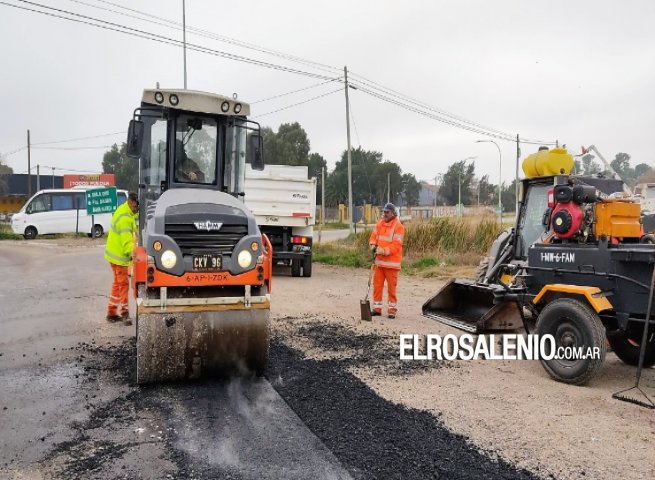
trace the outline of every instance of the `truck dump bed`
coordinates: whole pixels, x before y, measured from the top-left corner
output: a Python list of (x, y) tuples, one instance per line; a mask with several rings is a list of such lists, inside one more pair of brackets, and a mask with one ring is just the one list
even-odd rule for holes
[(267, 165), (263, 171), (256, 171), (247, 166), (245, 181), (245, 202), (255, 216), (258, 226), (275, 226), (282, 225), (292, 227), (296, 226), (303, 227), (314, 225), (315, 221), (316, 201), (316, 178), (308, 179), (308, 167), (304, 166), (272, 165)]

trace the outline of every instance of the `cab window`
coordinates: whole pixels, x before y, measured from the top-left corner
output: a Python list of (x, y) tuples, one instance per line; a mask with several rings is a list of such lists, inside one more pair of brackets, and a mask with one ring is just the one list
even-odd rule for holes
[(117, 207), (120, 206), (127, 201), (127, 197), (126, 193), (122, 192), (117, 192)]
[(31, 203), (28, 206), (26, 210), (27, 213), (35, 213), (46, 212), (51, 210), (51, 194), (42, 194), (33, 199)]

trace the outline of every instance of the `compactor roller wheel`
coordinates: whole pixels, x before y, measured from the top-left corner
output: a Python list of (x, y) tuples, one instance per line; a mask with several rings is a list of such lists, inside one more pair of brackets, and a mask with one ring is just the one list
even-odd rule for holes
[(266, 308), (249, 308), (251, 309), (186, 311), (178, 312), (138, 312), (137, 335), (137, 383), (141, 384), (145, 383), (237, 375), (242, 376), (263, 375), (268, 359), (270, 335), (270, 310)]
[[(642, 334), (636, 334), (631, 337), (625, 331), (611, 333), (607, 337), (610, 345), (615, 354), (626, 364), (634, 366), (638, 365), (641, 348), (640, 345)], [(649, 331), (643, 365), (643, 367), (648, 368), (655, 365), (655, 332)]]
[[(606, 354), (605, 337), (605, 329), (598, 315), (587, 305), (579, 300), (568, 298), (560, 298), (549, 303), (541, 312), (537, 320), (536, 330), (539, 336), (549, 334), (554, 337), (555, 342), (556, 356), (559, 350), (563, 353), (581, 352), (587, 358), (554, 358), (550, 360), (541, 359), (542, 365), (550, 376), (559, 381), (570, 384), (581, 385), (585, 384), (596, 375), (602, 365)], [(550, 352), (540, 352), (544, 355)]]

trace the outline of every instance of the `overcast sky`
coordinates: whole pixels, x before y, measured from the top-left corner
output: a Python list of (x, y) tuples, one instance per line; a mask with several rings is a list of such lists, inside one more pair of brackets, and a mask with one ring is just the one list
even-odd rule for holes
[[(282, 123), (298, 121), (308, 133), (312, 151), (324, 155), (331, 170), (346, 146), (345, 102), (342, 83), (330, 82), (270, 101), (261, 100), (340, 77), (347, 65), (354, 84), (380, 95), (380, 88), (392, 89), (384, 97), (408, 105), (402, 95), (485, 128), (530, 140), (558, 141), (577, 154), (582, 146), (595, 144), (609, 161), (619, 152), (631, 154), (633, 167), (640, 162), (655, 166), (652, 143), (655, 127), (655, 1), (545, 1), (511, 0), (439, 1), (236, 1), (186, 0), (186, 26), (237, 41), (230, 43), (187, 32), (187, 41), (208, 48), (311, 73), (314, 77), (271, 69), (193, 51), (187, 51), (188, 88), (238, 96), (252, 105), (252, 118), (275, 129)], [(125, 131), (145, 87), (183, 87), (182, 48), (0, 4), (0, 151), (17, 174), (27, 171), (27, 152), (24, 148), (28, 128), (34, 145), (31, 163), (57, 167), (55, 173), (100, 172), (104, 147), (124, 140), (125, 133), (65, 143), (38, 144)], [(476, 174), (489, 174), (493, 184), (499, 179), (499, 155), (493, 143), (474, 143), (480, 139), (496, 140), (502, 152), (502, 179), (513, 179), (516, 159), (516, 143), (465, 130), (407, 110), (374, 97), (361, 90), (350, 90), (353, 147), (377, 150), (419, 179), (429, 180), (455, 162), (475, 155)], [(179, 29), (166, 27), (165, 19), (182, 23), (182, 0), (34, 0), (38, 3), (175, 39), (183, 37)], [(270, 115), (266, 113), (325, 94), (329, 95)], [(20, 7), (45, 10), (31, 3), (15, 0), (1, 0)], [(537, 150), (537, 145), (522, 144), (522, 157)], [(315, 64), (290, 61), (283, 56), (294, 56)], [(256, 49), (242, 48), (241, 43), (252, 44)], [(261, 52), (274, 49), (278, 56)]]

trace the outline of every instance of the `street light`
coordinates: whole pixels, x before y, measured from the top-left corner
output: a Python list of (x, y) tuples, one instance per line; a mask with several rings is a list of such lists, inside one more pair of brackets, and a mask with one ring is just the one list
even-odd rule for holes
[(437, 212), (437, 207), (438, 207), (437, 203), (438, 197), (438, 188), (437, 183), (439, 182), (440, 183), (443, 177), (443, 173), (438, 173), (434, 178), (434, 185), (435, 189), (434, 192), (435, 196), (434, 203), (435, 210), (434, 212), (434, 216), (436, 216)]
[(476, 143), (493, 143), (498, 150), (499, 156), (499, 173), (498, 196), (499, 221), (499, 224), (502, 228), (502, 203), (501, 199), (502, 191), (502, 158), (501, 151), (498, 145), (495, 141), (491, 140), (476, 140)]
[[(461, 176), (462, 172), (460, 169), (458, 176), (458, 203), (457, 207), (458, 217), (462, 217), (461, 196)], [(462, 162), (466, 162), (468, 160), (473, 160), (477, 158), (477, 156), (471, 156), (462, 160)]]

